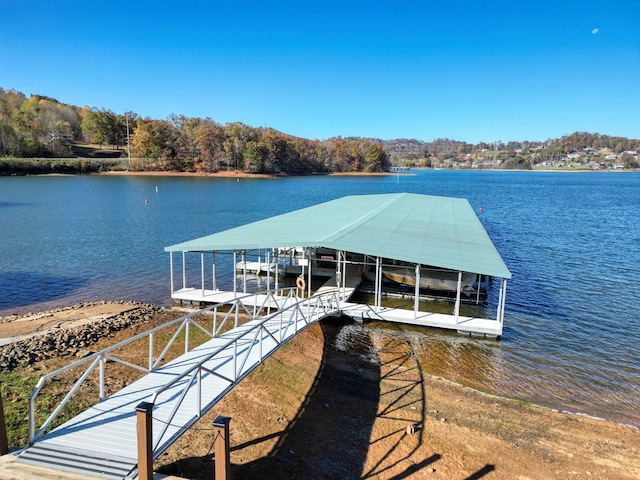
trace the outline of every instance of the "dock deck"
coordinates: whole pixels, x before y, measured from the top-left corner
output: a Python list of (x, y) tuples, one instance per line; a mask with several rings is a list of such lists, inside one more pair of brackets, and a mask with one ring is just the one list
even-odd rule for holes
[[(373, 321), (382, 321), (434, 328), (454, 330), (459, 333), (489, 337), (498, 337), (502, 335), (503, 327), (502, 322), (496, 319), (491, 319), (450, 314), (438, 313), (380, 306), (350, 302), (351, 297), (361, 285), (362, 279), (357, 265), (347, 264), (344, 269), (343, 275), (344, 283), (340, 288), (341, 298), (345, 299), (340, 306), (342, 313), (360, 322)], [(173, 292), (172, 296), (173, 300), (195, 303), (216, 303), (229, 302), (243, 294), (239, 293), (191, 288), (184, 288)], [(338, 288), (335, 270), (333, 275), (325, 279), (323, 285), (314, 293), (318, 294)], [(261, 304), (267, 298), (258, 294), (255, 301)]]
[(396, 308), (382, 307), (377, 309), (370, 305), (343, 302), (341, 305), (342, 313), (359, 321), (382, 321), (427, 327), (455, 330), (462, 334), (480, 335), (484, 336), (495, 337), (502, 335), (502, 325), (496, 320), (474, 317), (460, 316), (438, 313), (408, 310)]
[[(448, 314), (418, 311), (397, 308), (383, 307), (376, 308), (372, 305), (356, 303), (345, 301), (340, 306), (343, 314), (362, 322), (371, 321), (383, 321), (434, 328), (439, 328), (458, 331), (459, 333), (494, 337), (502, 336), (502, 324), (497, 320), (477, 317), (459, 316)], [(233, 292), (205, 290), (190, 288), (175, 291), (172, 299), (194, 303), (219, 303), (232, 301), (235, 297)], [(317, 293), (336, 288), (335, 276), (318, 289)], [(355, 291), (355, 286), (344, 286), (343, 297), (349, 299)], [(268, 296), (256, 296), (256, 301), (261, 304)]]

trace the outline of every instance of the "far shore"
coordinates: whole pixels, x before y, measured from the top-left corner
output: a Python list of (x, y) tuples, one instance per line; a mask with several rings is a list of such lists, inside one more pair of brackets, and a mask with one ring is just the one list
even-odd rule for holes
[(552, 169), (548, 168), (522, 169), (472, 169), (446, 168), (442, 169), (434, 168), (414, 168), (407, 170), (380, 172), (368, 172), (360, 171), (321, 173), (301, 175), (273, 174), (262, 174), (250, 173), (239, 170), (222, 170), (215, 172), (192, 172), (149, 170), (142, 171), (124, 170), (113, 170), (90, 173), (62, 173), (58, 172), (44, 173), (22, 173), (26, 176), (79, 176), (83, 175), (96, 176), (136, 176), (169, 177), (209, 177), (214, 178), (273, 179), (299, 177), (316, 177), (320, 176), (333, 177), (375, 177), (398, 176), (415, 176), (417, 171), (492, 172), (507, 172), (520, 173), (524, 172), (541, 173), (595, 173), (599, 174), (614, 173), (619, 174), (640, 172), (640, 169), (603, 169), (599, 170), (585, 169)]
[[(422, 168), (414, 168), (409, 171), (367, 172), (337, 172), (322, 174), (300, 175), (301, 176), (354, 177), (360, 176), (373, 177), (396, 176), (414, 176), (416, 171), (425, 171), (490, 172), (520, 172), (545, 173), (639, 173), (640, 169), (627, 169), (623, 170), (617, 169), (605, 169), (601, 170), (583, 169), (491, 169), (444, 169)], [(297, 177), (295, 175), (287, 175), (259, 174), (249, 173), (239, 170), (223, 170), (216, 172), (190, 172), (168, 171), (141, 171), (116, 170), (93, 174), (91, 175), (125, 176), (147, 176), (170, 177), (202, 177), (225, 178), (256, 178), (271, 179)]]
[[(121, 176), (159, 176), (170, 177), (174, 176), (179, 177), (209, 177), (232, 178), (284, 178), (291, 177), (291, 175), (283, 175), (261, 174), (248, 173), (240, 170), (226, 170), (215, 172), (190, 172), (168, 171), (127, 171), (121, 170), (119, 171), (109, 171), (96, 174), (94, 175)], [(327, 174), (305, 175), (306, 176), (379, 176), (402, 175), (412, 175), (411, 173), (403, 172), (336, 172)]]

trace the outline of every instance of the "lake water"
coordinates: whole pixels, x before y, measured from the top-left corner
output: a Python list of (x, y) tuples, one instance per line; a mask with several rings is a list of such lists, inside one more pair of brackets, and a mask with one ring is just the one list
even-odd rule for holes
[[(39, 310), (102, 299), (125, 299), (170, 305), (169, 258), (163, 247), (232, 227), (347, 195), (406, 192), (467, 198), (514, 276), (508, 284), (504, 334), (500, 341), (467, 338), (451, 332), (374, 324), (366, 328), (411, 340), (426, 371), (488, 391), (558, 408), (640, 426), (638, 399), (640, 392), (640, 285), (640, 173), (582, 173), (427, 171), (410, 176), (364, 177), (313, 177), (270, 179), (244, 179), (84, 176), (0, 177), (0, 315)], [(222, 288), (232, 285), (230, 279), (218, 283)]]

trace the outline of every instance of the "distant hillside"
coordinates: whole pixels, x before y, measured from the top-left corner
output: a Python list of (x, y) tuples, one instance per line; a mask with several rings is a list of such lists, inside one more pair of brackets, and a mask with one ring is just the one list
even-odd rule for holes
[(400, 139), (381, 141), (382, 145), (390, 155), (392, 164), (402, 166), (453, 168), (513, 168), (526, 169), (538, 167), (561, 168), (588, 168), (592, 169), (611, 168), (639, 168), (638, 155), (640, 148), (640, 140), (581, 132), (576, 132), (557, 139), (550, 139), (543, 141), (514, 141), (494, 143), (481, 142), (475, 145), (448, 139), (439, 139), (429, 142), (412, 139)]
[(426, 141), (411, 139), (388, 140), (354, 137), (337, 137), (322, 141), (299, 138), (265, 127), (252, 127), (239, 122), (222, 125), (209, 118), (192, 118), (175, 114), (164, 120), (144, 118), (134, 113), (119, 115), (108, 110), (68, 105), (42, 95), (26, 96), (20, 92), (0, 88), (0, 158), (118, 158), (131, 156), (131, 169), (212, 172), (223, 170), (242, 170), (249, 173), (265, 173), (277, 175), (300, 175), (339, 172), (385, 172), (392, 166), (415, 167), (464, 168), (639, 168), (637, 153), (640, 148), (640, 140), (581, 132), (576, 132), (558, 139), (471, 144), (449, 139)]

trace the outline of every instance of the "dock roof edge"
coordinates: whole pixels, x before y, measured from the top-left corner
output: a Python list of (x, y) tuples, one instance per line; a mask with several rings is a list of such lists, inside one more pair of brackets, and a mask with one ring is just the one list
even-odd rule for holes
[(165, 247), (165, 252), (186, 251), (201, 252), (301, 246), (331, 248), (454, 270), (470, 272), (510, 279), (511, 274), (467, 199), (405, 193), (394, 194), (352, 195), (286, 213), (181, 243)]

